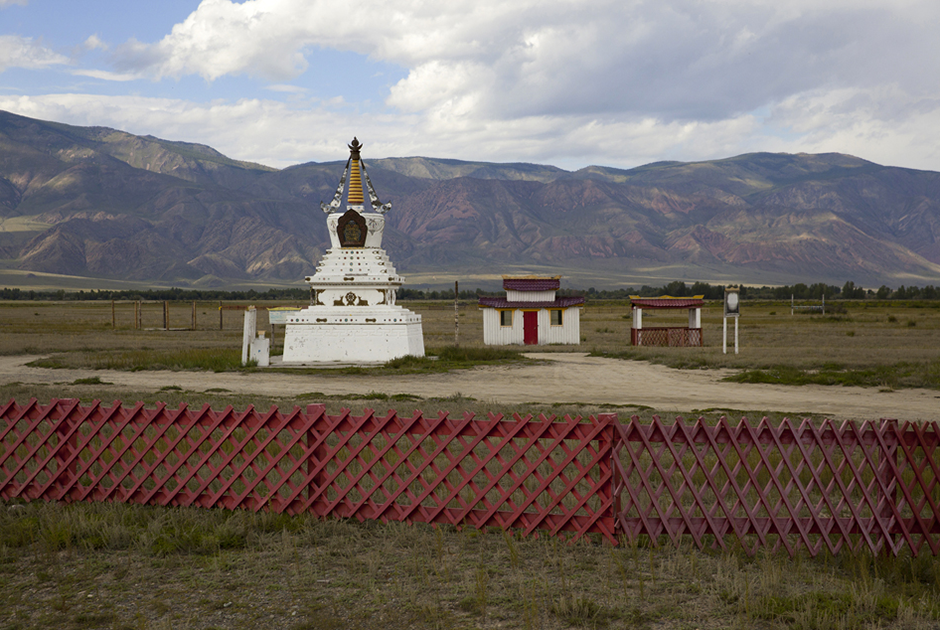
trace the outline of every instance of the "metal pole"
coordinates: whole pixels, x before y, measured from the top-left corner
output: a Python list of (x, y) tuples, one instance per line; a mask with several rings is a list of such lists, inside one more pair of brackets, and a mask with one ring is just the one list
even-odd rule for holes
[(164, 329), (168, 331), (169, 329), (169, 302), (165, 300), (163, 305), (164, 315)]
[(115, 307), (115, 302), (112, 298), (111, 303), (111, 313), (112, 325), (112, 329), (116, 329)]
[(223, 330), (223, 317), (222, 302), (220, 299), (219, 304), (219, 331)]
[(454, 303), (455, 325), (455, 347), (459, 347), (459, 321), (458, 298), (459, 293), (458, 288), (458, 281), (455, 281)]
[(194, 332), (196, 329), (196, 303), (194, 300), (192, 303), (192, 325), (191, 327)]
[(134, 302), (134, 329), (136, 330), (140, 328), (140, 301), (138, 300)]

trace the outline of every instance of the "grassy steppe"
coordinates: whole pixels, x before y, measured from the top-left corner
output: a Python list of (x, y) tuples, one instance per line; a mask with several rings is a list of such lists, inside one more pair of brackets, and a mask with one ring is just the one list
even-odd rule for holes
[(637, 628), (704, 629), (709, 628), (928, 629), (940, 623), (940, 566), (933, 557), (901, 558), (824, 554), (816, 558), (761, 554), (751, 559), (741, 552), (720, 553), (683, 547), (613, 546), (585, 541), (570, 545), (553, 538), (521, 538), (500, 530), (484, 532), (418, 525), (347, 522), (259, 513), (103, 504), (30, 504), (0, 503), (0, 626), (7, 628), (204, 628), (287, 628), (293, 630), (344, 628)]
[[(700, 348), (637, 348), (630, 346), (630, 303), (589, 303), (581, 315), (581, 346), (545, 346), (537, 351), (589, 351), (599, 355), (661, 363), (678, 368), (733, 368), (741, 371), (734, 379), (751, 382), (846, 384), (895, 388), (908, 387), (940, 388), (940, 302), (909, 302), (841, 301), (830, 304), (826, 315), (801, 312), (791, 316), (788, 302), (745, 302), (739, 322), (740, 353), (722, 354), (721, 304), (708, 304), (702, 316), (705, 345)], [(242, 312), (223, 310), (224, 326), (220, 331), (218, 302), (196, 303), (196, 330), (192, 330), (192, 303), (172, 303), (170, 311), (170, 331), (163, 330), (162, 303), (144, 304), (141, 331), (133, 328), (133, 303), (116, 304), (113, 329), (111, 304), (103, 302), (0, 302), (0, 353), (52, 355), (40, 365), (97, 369), (239, 369)], [(401, 360), (388, 367), (394, 370), (418, 371), (454, 369), (486, 362), (519, 360), (513, 347), (505, 351), (482, 350), (482, 316), (475, 304), (462, 303), (459, 314), (459, 341), (464, 353), (451, 353), (454, 340), (454, 313), (452, 303), (415, 302), (406, 305), (422, 315), (427, 352), (439, 357), (436, 367), (427, 361)], [(645, 327), (687, 325), (685, 311), (647, 311), (643, 314)], [(259, 327), (267, 328), (266, 310), (259, 310)], [(275, 344), (282, 339), (282, 330), (276, 331)], [(729, 329), (729, 351), (734, 336)], [(258, 308), (274, 304), (257, 303)]]
[[(0, 501), (0, 628), (233, 628), (651, 628), (922, 629), (940, 627), (940, 563), (932, 556), (873, 557), (869, 554), (789, 558), (764, 552), (752, 559), (739, 550), (725, 553), (664, 546), (613, 547), (589, 540), (570, 546), (548, 537), (520, 539), (507, 533), (279, 516), (273, 514), (104, 504), (26, 504)], [(582, 346), (538, 348), (550, 352), (585, 351), (688, 368), (735, 368), (746, 374), (792, 374), (784, 380), (797, 383), (804, 375), (851, 375), (884, 369), (872, 384), (880, 387), (937, 386), (933, 372), (938, 360), (940, 305), (849, 303), (835, 315), (789, 315), (789, 304), (745, 303), (741, 320), (741, 354), (721, 354), (721, 305), (708, 307), (703, 314), (705, 348), (630, 348), (628, 305), (592, 304), (582, 314)], [(224, 330), (218, 330), (218, 303), (197, 303), (197, 331), (190, 331), (192, 303), (173, 305), (169, 332), (163, 330), (160, 304), (145, 305), (143, 331), (132, 328), (132, 304), (117, 304), (113, 330), (110, 303), (0, 303), (0, 353), (51, 356), (59, 365), (137, 369), (158, 363), (171, 369), (238, 369), (242, 312), (223, 310)], [(266, 407), (325, 402), (329, 411), (364, 407), (509, 413), (517, 409), (493, 409), (470, 398), (422, 399), (365, 392), (340, 398), (311, 394), (266, 398), (228, 391), (191, 392), (172, 387), (127, 392), (93, 377), (56, 385), (0, 384), (0, 400), (67, 396), (134, 401)], [(475, 305), (463, 305), (460, 312), (461, 354), (453, 354), (453, 304), (409, 304), (423, 316), (427, 348), (443, 358), (380, 370), (460, 368), (482, 361), (513, 361), (515, 355), (482, 354), (482, 319)], [(521, 412), (586, 414), (617, 409), (528, 405)], [(685, 313), (646, 315), (645, 325), (683, 325)]]
[[(617, 320), (615, 306), (588, 308), (582, 323), (582, 334), (588, 338), (585, 344), (596, 354), (636, 360), (644, 360), (684, 369), (734, 368), (741, 371), (728, 380), (785, 384), (859, 385), (884, 388), (923, 387), (940, 389), (940, 302), (897, 302), (842, 301), (828, 304), (827, 314), (798, 311), (791, 316), (788, 302), (744, 302), (739, 323), (740, 352), (733, 354), (733, 320), (728, 321), (728, 354), (722, 354), (722, 312), (720, 304), (710, 305), (703, 310), (703, 332), (706, 346), (699, 348), (650, 348), (629, 346), (630, 315)], [(687, 314), (682, 311), (644, 311), (644, 327), (687, 326)]]

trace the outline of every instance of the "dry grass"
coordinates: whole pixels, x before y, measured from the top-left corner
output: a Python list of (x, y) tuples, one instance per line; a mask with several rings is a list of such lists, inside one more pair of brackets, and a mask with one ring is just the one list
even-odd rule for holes
[(587, 542), (568, 545), (556, 539), (520, 539), (500, 530), (482, 532), (415, 525), (347, 522), (240, 512), (101, 504), (0, 504), (0, 626), (7, 628), (361, 628), (773, 628), (934, 628), (940, 617), (940, 596), (937, 565), (933, 560), (860, 557), (821, 558), (747, 557), (737, 552), (722, 554), (685, 549), (612, 546)]
[[(710, 553), (687, 548), (612, 547), (588, 541), (569, 546), (554, 538), (519, 539), (500, 531), (487, 532), (205, 510), (162, 509), (108, 504), (90, 505), (20, 504), (0, 503), (0, 628), (478, 628), (936, 628), (940, 617), (940, 565), (934, 558), (802, 557)], [(721, 355), (721, 309), (709, 308), (703, 313), (706, 347), (699, 349), (629, 348), (629, 305), (589, 305), (582, 316), (582, 346), (538, 348), (550, 351), (597, 351), (686, 366), (757, 368), (779, 365), (816, 370), (829, 363), (852, 369), (910, 361), (936, 361), (940, 307), (848, 305), (846, 313), (833, 316), (790, 315), (787, 304), (745, 304), (741, 321), (741, 355)], [(112, 330), (110, 303), (0, 303), (3, 354), (60, 353), (89, 366), (125, 353), (173, 354), (184, 351), (240, 348), (242, 312), (224, 310), (225, 330), (219, 332), (217, 302), (197, 305), (198, 331), (133, 330), (133, 305), (118, 305), (116, 329)], [(317, 393), (264, 397), (222, 391), (199, 393), (170, 388), (130, 392), (90, 378), (77, 383), (48, 385), (0, 384), (0, 400), (62, 397), (153, 402), (290, 408), (308, 402), (325, 402), (329, 412), (362, 407), (511, 413), (590, 414), (606, 411), (647, 416), (654, 410), (576, 405), (561, 408), (537, 404), (495, 408), (467, 397), (428, 400), (363, 392), (357, 396), (327, 397)], [(431, 350), (453, 345), (453, 310), (449, 305), (409, 304), (423, 316), (426, 344)], [(475, 305), (463, 305), (460, 317), (460, 347), (482, 347), (482, 318)], [(191, 303), (173, 306), (171, 328), (189, 327)], [(145, 309), (144, 328), (162, 327), (162, 311), (154, 304)], [(657, 314), (650, 325), (671, 321)]]
[[(538, 350), (565, 351), (632, 352), (638, 358), (690, 366), (757, 368), (774, 365), (813, 368), (827, 363), (855, 367), (934, 359), (939, 356), (936, 342), (940, 329), (940, 303), (838, 302), (829, 307), (846, 311), (842, 313), (790, 315), (788, 302), (743, 303), (740, 325), (741, 354), (722, 355), (722, 321), (720, 304), (708, 304), (702, 315), (705, 343), (703, 348), (631, 348), (630, 343), (630, 306), (626, 302), (618, 304), (588, 304), (581, 317), (581, 346), (542, 346)], [(241, 348), (242, 311), (224, 310), (224, 330), (219, 330), (218, 302), (197, 303), (197, 331), (191, 331), (191, 302), (171, 303), (169, 331), (163, 331), (162, 303), (144, 304), (143, 330), (133, 330), (133, 303), (116, 305), (116, 329), (111, 328), (111, 308), (108, 302), (0, 302), (0, 331), (3, 335), (2, 354), (66, 352), (100, 353), (121, 350), (192, 348)], [(423, 316), (425, 343), (431, 349), (454, 345), (454, 313), (452, 303), (414, 302), (405, 305)], [(460, 346), (482, 347), (482, 314), (474, 303), (462, 303), (459, 318)], [(645, 311), (646, 326), (685, 325), (687, 318), (684, 311)], [(267, 328), (265, 306), (281, 305), (259, 302), (259, 328)], [(279, 328), (276, 339), (283, 339)]]
[[(705, 345), (700, 348), (633, 347), (629, 345), (630, 318), (626, 308), (608, 307), (588, 308), (582, 320), (583, 345), (596, 354), (635, 360), (645, 360), (685, 369), (731, 368), (765, 373), (743, 374), (744, 380), (797, 385), (810, 382), (818, 384), (848, 384), (888, 388), (915, 387), (940, 388), (940, 350), (936, 342), (940, 334), (940, 303), (837, 302), (829, 307), (837, 312), (790, 315), (789, 303), (777, 302), (744, 303), (739, 323), (740, 352), (733, 354), (733, 320), (728, 321), (728, 354), (722, 354), (722, 312), (720, 304), (703, 309), (702, 322)], [(684, 311), (646, 311), (644, 315), (644, 326), (685, 326), (688, 318)]]
[[(651, 360), (681, 367), (705, 366), (710, 367), (763, 368), (780, 365), (812, 370), (829, 364), (852, 368), (894, 364), (902, 361), (921, 362), (940, 357), (936, 341), (940, 335), (940, 302), (926, 302), (913, 305), (888, 303), (849, 302), (832, 305), (845, 311), (840, 313), (790, 315), (789, 302), (744, 302), (739, 322), (740, 354), (733, 354), (733, 321), (729, 320), (729, 355), (722, 354), (722, 311), (720, 303), (703, 308), (702, 321), (705, 344), (703, 348), (634, 348), (629, 346), (629, 331), (631, 324), (628, 307), (588, 307), (582, 320), (582, 346), (613, 354), (627, 350), (637, 359)], [(644, 311), (644, 326), (687, 326), (687, 317), (684, 311)]]
[[(702, 317), (705, 345), (699, 348), (631, 347), (629, 302), (588, 304), (581, 317), (582, 343), (578, 346), (515, 347), (543, 352), (590, 351), (597, 355), (655, 362), (683, 369), (731, 368), (743, 371), (735, 378), (749, 382), (839, 384), (870, 386), (886, 389), (909, 387), (940, 388), (940, 353), (936, 341), (940, 333), (940, 302), (832, 302), (828, 314), (791, 313), (787, 302), (745, 302), (740, 321), (740, 353), (723, 354), (721, 304), (708, 304)], [(224, 328), (220, 331), (218, 302), (196, 303), (196, 330), (189, 330), (192, 324), (192, 302), (170, 304), (170, 330), (163, 330), (163, 303), (148, 303), (143, 306), (143, 329), (133, 329), (134, 303), (116, 305), (113, 329), (111, 305), (106, 302), (0, 302), (0, 332), (3, 336), (2, 354), (43, 354), (40, 366), (97, 369), (239, 369), (242, 311), (223, 310)], [(407, 305), (423, 316), (425, 343), (430, 355), (441, 355), (454, 347), (454, 313), (452, 303), (419, 301)], [(353, 368), (328, 374), (339, 377), (350, 372), (420, 373), (472, 367), (480, 361), (468, 360), (400, 361), (389, 368)], [(459, 313), (459, 341), (461, 349), (482, 349), (482, 314), (474, 303), (462, 303)], [(646, 311), (646, 326), (684, 326), (688, 320), (685, 311)], [(277, 304), (258, 303), (260, 328), (268, 328), (264, 307)], [(284, 336), (281, 328), (274, 333), (275, 355)], [(510, 353), (487, 361), (507, 361), (520, 358)]]

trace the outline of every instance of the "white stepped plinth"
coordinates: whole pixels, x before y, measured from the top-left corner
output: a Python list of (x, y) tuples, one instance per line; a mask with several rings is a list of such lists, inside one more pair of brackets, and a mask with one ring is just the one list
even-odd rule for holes
[(424, 347), (421, 320), (421, 316), (399, 306), (357, 307), (343, 307), (313, 306), (288, 316), (286, 329), (283, 360), (283, 364), (327, 364), (332, 363), (355, 364), (383, 363), (405, 355), (424, 356)]

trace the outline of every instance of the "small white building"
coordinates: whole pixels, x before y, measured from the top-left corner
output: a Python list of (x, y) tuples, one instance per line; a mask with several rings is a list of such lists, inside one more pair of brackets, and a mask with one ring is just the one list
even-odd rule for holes
[(556, 292), (560, 287), (560, 276), (503, 276), (503, 287), (507, 292), (505, 298), (479, 297), (479, 306), (483, 313), (484, 343), (488, 345), (502, 345), (523, 344), (527, 345), (580, 344), (580, 311), (584, 303), (584, 297), (556, 297)]

